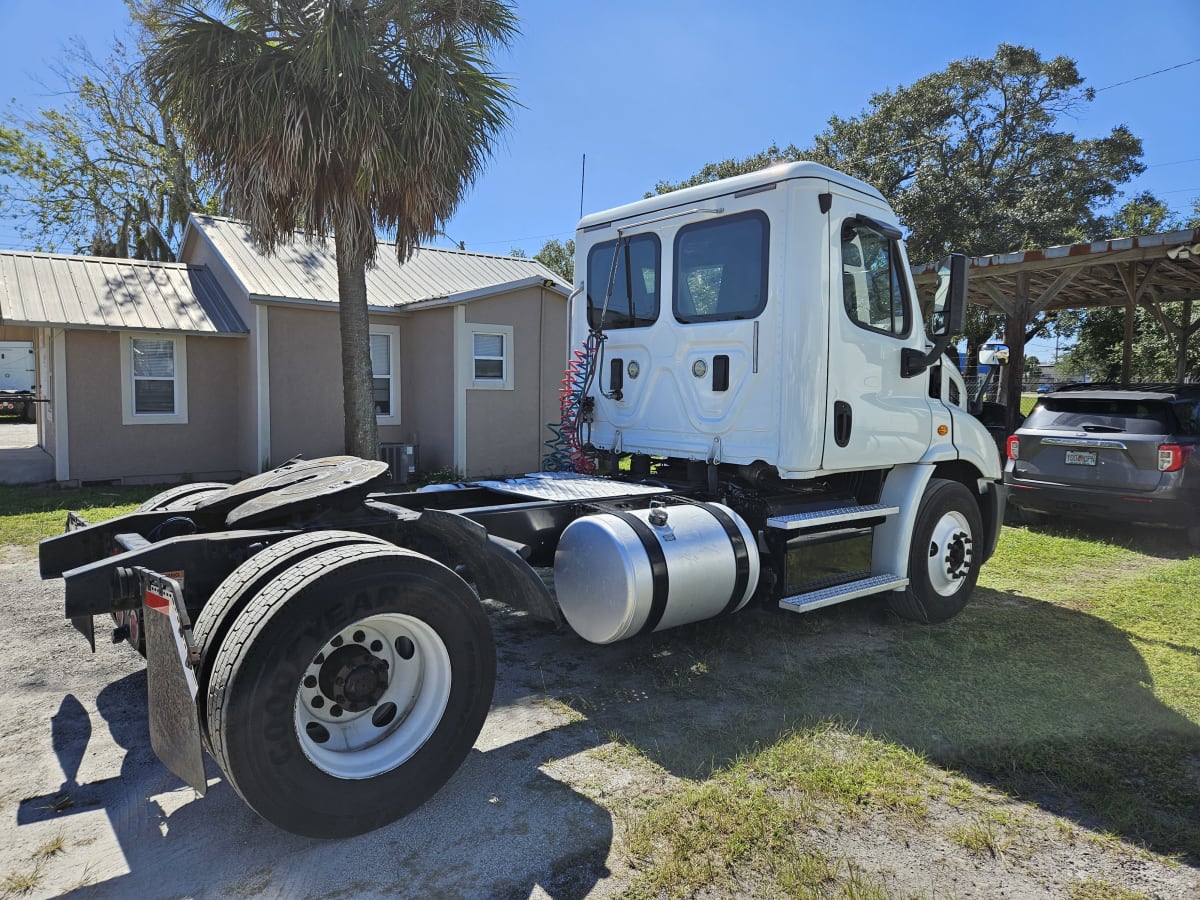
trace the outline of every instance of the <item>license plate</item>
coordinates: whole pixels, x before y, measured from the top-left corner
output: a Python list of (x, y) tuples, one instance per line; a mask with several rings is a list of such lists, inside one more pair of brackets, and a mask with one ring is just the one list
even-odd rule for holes
[(1097, 455), (1096, 451), (1073, 450), (1065, 450), (1065, 464), (1072, 465), (1095, 466), (1097, 463)]

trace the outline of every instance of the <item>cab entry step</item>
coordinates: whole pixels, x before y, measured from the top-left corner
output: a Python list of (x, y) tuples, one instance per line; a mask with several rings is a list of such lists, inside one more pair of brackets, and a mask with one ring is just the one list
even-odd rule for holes
[(868, 577), (840, 585), (821, 589), (781, 599), (779, 603), (780, 608), (800, 612), (805, 612), (864, 596), (904, 587), (910, 582), (908, 578), (888, 573)]
[(899, 507), (885, 504), (872, 504), (860, 505), (855, 504), (842, 507), (811, 511), (772, 517), (767, 519), (768, 527), (781, 530), (797, 530), (864, 519), (891, 516), (899, 512)]

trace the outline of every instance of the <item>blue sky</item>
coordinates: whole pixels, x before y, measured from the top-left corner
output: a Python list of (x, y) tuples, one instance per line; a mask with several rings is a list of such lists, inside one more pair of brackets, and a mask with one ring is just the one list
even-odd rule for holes
[[(991, 56), (999, 42), (1021, 43), (1049, 56), (1064, 54), (1075, 59), (1088, 86), (1103, 88), (1200, 57), (1200, 2), (1130, 4), (1113, 0), (1038, 2), (883, 2), (831, 3), (707, 0), (608, 0), (520, 0), (521, 35), (497, 65), (514, 82), (521, 105), (489, 166), (444, 232), (480, 253), (535, 252), (547, 238), (570, 238), (579, 215), (581, 157), (588, 155), (583, 210), (596, 211), (639, 198), (659, 180), (680, 180), (711, 161), (754, 153), (773, 142), (805, 146), (833, 114), (850, 117), (864, 108), (873, 92), (911, 82), (963, 56)], [(1200, 192), (1200, 62), (1104, 90), (1069, 125), (1079, 137), (1095, 137), (1122, 123), (1143, 139), (1146, 173), (1125, 188), (1126, 195), (1150, 189), (1183, 214)], [(0, 97), (31, 108), (54, 103), (52, 67), (68, 37), (81, 37), (99, 57), (128, 22), (122, 0), (0, 0)], [(0, 222), (0, 245), (16, 246), (12, 225)]]

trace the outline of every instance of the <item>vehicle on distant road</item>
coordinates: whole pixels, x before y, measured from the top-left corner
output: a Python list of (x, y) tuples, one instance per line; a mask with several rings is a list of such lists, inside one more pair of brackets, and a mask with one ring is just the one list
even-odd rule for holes
[(1060, 386), (1041, 396), (1021, 427), (1008, 438), (1004, 481), (1010, 487), (1009, 502), (1032, 525), (1050, 516), (1103, 518), (1186, 529), (1190, 543), (1200, 549), (1200, 402), (1200, 385), (1146, 384), (1125, 386), (1093, 383)]

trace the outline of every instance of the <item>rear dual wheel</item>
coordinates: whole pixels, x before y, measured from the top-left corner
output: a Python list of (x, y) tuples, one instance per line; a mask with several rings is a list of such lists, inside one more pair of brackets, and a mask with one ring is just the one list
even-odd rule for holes
[(326, 549), (291, 565), (249, 598), (220, 642), (208, 674), (206, 723), (210, 749), (234, 789), (261, 817), (286, 830), (313, 837), (346, 837), (370, 831), (405, 815), (433, 795), (461, 765), (483, 726), (495, 685), (495, 652), (487, 617), (471, 589), (453, 572), (428, 557), (390, 546), (360, 543)]

